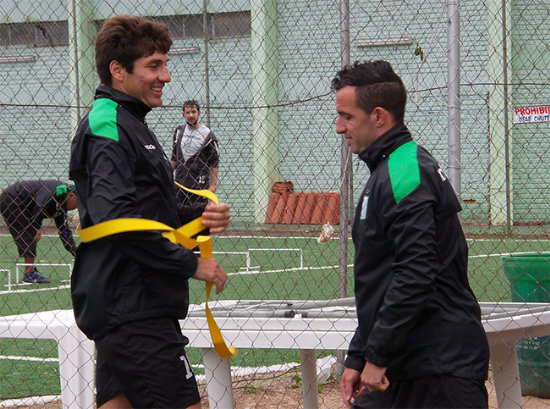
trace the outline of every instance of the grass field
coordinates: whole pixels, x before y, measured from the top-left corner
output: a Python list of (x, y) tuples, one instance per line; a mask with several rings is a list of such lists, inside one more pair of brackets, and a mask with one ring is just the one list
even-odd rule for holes
[[(214, 239), (214, 255), (230, 276), (224, 291), (212, 299), (227, 300), (281, 299), (314, 300), (337, 298), (339, 277), (338, 266), (340, 244), (336, 238), (324, 244), (318, 244), (315, 237), (296, 237), (274, 236), (268, 237), (224, 236)], [(0, 400), (34, 395), (60, 394), (56, 342), (47, 340), (18, 340), (5, 338), (0, 340)], [(15, 284), (15, 264), (18, 260), (15, 247), (9, 236), (0, 236), (0, 269), (10, 269), (12, 277), (12, 291), (7, 291), (7, 275), (0, 272), (0, 316), (4, 316), (56, 309), (71, 309), (71, 304), (68, 284), (69, 272), (68, 267), (56, 266), (45, 266), (38, 268), (53, 281), (48, 285), (19, 285)], [(470, 283), (479, 301), (510, 301), (510, 285), (503, 272), (501, 255), (526, 252), (550, 252), (550, 240), (508, 239), (498, 238), (469, 240), (470, 253), (469, 266)], [(299, 350), (239, 350), (239, 355), (231, 360), (232, 366), (253, 367), (299, 361)], [(72, 258), (63, 248), (58, 237), (44, 236), (39, 243), (37, 263), (59, 264), (72, 262)], [(201, 304), (205, 300), (204, 283), (191, 280), (191, 303)], [(347, 269), (347, 296), (353, 296), (352, 266)], [(189, 349), (190, 361), (198, 364), (201, 359), (199, 350)], [(347, 265), (353, 264), (353, 247), (350, 242)], [(321, 357), (333, 351), (319, 351)], [(279, 249), (295, 249), (285, 251)]]

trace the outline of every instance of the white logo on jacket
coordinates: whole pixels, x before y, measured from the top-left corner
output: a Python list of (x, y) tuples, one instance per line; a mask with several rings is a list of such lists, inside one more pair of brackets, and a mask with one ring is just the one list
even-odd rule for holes
[(367, 218), (368, 199), (369, 199), (368, 193), (363, 196), (361, 211), (360, 216), (360, 220), (366, 220)]
[(150, 144), (147, 144), (143, 146), (148, 150), (156, 150), (156, 149), (155, 145)]

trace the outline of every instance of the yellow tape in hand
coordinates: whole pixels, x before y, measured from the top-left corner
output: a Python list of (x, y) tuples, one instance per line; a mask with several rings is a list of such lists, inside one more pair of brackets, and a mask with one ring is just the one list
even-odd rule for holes
[[(188, 249), (192, 249), (199, 245), (201, 257), (206, 258), (212, 258), (212, 239), (208, 236), (197, 236), (196, 240), (191, 238), (204, 229), (202, 223), (202, 216), (184, 225), (177, 229), (175, 229), (163, 223), (149, 219), (133, 218), (122, 218), (105, 221), (81, 230), (79, 225), (77, 231), (83, 243), (85, 243), (116, 234), (128, 232), (145, 231), (163, 231), (162, 235), (172, 242), (180, 245)], [(206, 316), (212, 341), (217, 352), (221, 358), (228, 358), (237, 354), (236, 348), (227, 346), (209, 308), (208, 303), (213, 283), (206, 281), (206, 301), (205, 306)], [(214, 193), (209, 190), (195, 190), (189, 189), (175, 182), (181, 188), (192, 193), (208, 198), (217, 204), (218, 200)]]

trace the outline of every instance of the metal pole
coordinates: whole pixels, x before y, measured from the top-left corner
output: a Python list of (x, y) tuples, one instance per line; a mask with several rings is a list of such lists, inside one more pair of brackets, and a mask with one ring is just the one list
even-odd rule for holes
[(451, 184), (459, 201), (461, 201), (461, 161), (460, 157), (461, 153), (460, 136), (460, 27), (459, 0), (447, 0), (448, 34), (448, 127), (448, 176)]
[(74, 61), (73, 66), (74, 72), (73, 76), (74, 78), (74, 82), (73, 99), (76, 110), (74, 120), (74, 130), (76, 130), (77, 126), (80, 121), (81, 117), (81, 110), (80, 87), (80, 78), (78, 58), (78, 29), (76, 21), (77, 21), (76, 12), (77, 14), (77, 6), (75, 0), (71, 0), (70, 4), (69, 17), (69, 22), (72, 26), (72, 38), (69, 40), (72, 44), (73, 48), (73, 55)]
[[(338, 294), (339, 298), (343, 298), (347, 297), (347, 281), (348, 237), (349, 203), (349, 187), (350, 181), (349, 174), (351, 167), (351, 156), (350, 147), (343, 137), (341, 137), (341, 163), (340, 186), (340, 243), (339, 266), (339, 273)], [(350, 41), (349, 18), (349, 0), (340, 0), (339, 6), (340, 10), (340, 33), (341, 55), (341, 68), (350, 63)], [(345, 351), (337, 351), (336, 377), (341, 377), (344, 367)]]
[[(340, 249), (339, 272), (340, 270), (338, 293), (339, 297), (343, 298), (347, 296), (346, 285), (347, 287), (347, 252), (348, 242), (349, 198), (349, 170), (351, 167), (351, 161), (350, 148), (344, 137), (341, 137), (341, 157), (340, 202)], [(340, 24), (341, 46), (341, 68), (350, 63), (349, 17), (349, 5), (348, 0), (340, 0)]]
[(205, 110), (208, 114), (206, 119), (207, 121), (206, 127), (210, 128), (210, 99), (209, 76), (209, 59), (208, 52), (209, 54), (208, 43), (209, 39), (208, 24), (208, 17), (207, 10), (208, 0), (203, 0), (203, 24), (204, 46), (205, 75)]
[(507, 29), (506, 18), (507, 20), (506, 4), (506, 0), (502, 0), (502, 28), (503, 50), (503, 78), (504, 108), (503, 106), (504, 114), (504, 128), (505, 136), (504, 134), (505, 158), (505, 173), (506, 179), (505, 183), (506, 189), (506, 221), (508, 230), (510, 230), (512, 224), (511, 215), (511, 198), (510, 175), (509, 129), (508, 100), (508, 74)]

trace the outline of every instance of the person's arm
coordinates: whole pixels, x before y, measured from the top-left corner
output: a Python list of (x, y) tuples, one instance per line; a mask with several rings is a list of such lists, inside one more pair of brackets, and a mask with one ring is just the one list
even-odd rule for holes
[(420, 185), (397, 204), (384, 210), (389, 223), (388, 230), (393, 246), (394, 261), (392, 267), (392, 280), (385, 294), (383, 302), (378, 311), (376, 321), (362, 354), (366, 360), (377, 367), (384, 368), (390, 363), (392, 356), (399, 353), (409, 333), (415, 326), (422, 310), (433, 293), (437, 270), (438, 260), (436, 252), (435, 230), (434, 197), (424, 186)]
[(210, 201), (206, 204), (202, 202), (198, 202), (191, 205), (178, 205), (178, 210), (180, 222), (183, 225), (199, 217), (203, 216), (202, 224), (206, 227), (204, 231), (199, 232), (199, 234), (206, 235), (220, 233), (226, 230), (230, 220), (229, 205), (222, 203), (216, 204)]
[(365, 360), (362, 355), (362, 351), (364, 347), (365, 343), (361, 336), (359, 327), (357, 327), (348, 347), (347, 356), (344, 364), (345, 367), (354, 369), (359, 372), (362, 371), (365, 364)]
[(210, 171), (210, 184), (209, 189), (214, 192), (216, 192), (218, 183), (219, 157), (219, 150), (218, 141), (212, 131), (208, 134), (211, 139), (209, 144), (207, 146), (209, 150), (207, 156), (208, 160), (208, 164)]
[(58, 232), (60, 238), (62, 242), (65, 249), (74, 256), (76, 253), (76, 245), (73, 236), (72, 232), (69, 226), (67, 216), (65, 212), (59, 209), (59, 212), (55, 215), (54, 219)]
[(217, 188), (218, 174), (218, 169), (217, 167), (215, 168), (211, 168), (210, 171), (210, 185), (209, 190), (213, 191), (211, 192), (216, 192)]
[(365, 361), (362, 355), (362, 351), (364, 343), (359, 331), (359, 327), (357, 327), (354, 335), (350, 343), (344, 365), (345, 367), (340, 383), (340, 389), (344, 403), (348, 408), (351, 407), (352, 400), (357, 398), (364, 388), (360, 381), (361, 372), (365, 365)]
[(227, 229), (230, 219), (230, 208), (228, 204), (224, 203), (216, 204), (210, 201), (202, 214), (203, 219), (202, 223), (205, 227), (209, 228), (210, 234), (222, 233)]
[(208, 282), (212, 282), (216, 287), (216, 294), (219, 294), (224, 288), (227, 278), (227, 274), (221, 267), (214, 258), (202, 258), (202, 257), (198, 259), (198, 265), (195, 273), (192, 278), (202, 281)]
[(174, 132), (173, 139), (172, 148), (172, 152), (170, 162), (172, 169), (176, 169), (175, 168), (177, 164), (177, 145), (179, 142), (179, 127), (177, 127)]
[(351, 408), (353, 400), (357, 398), (361, 393), (365, 387), (360, 383), (360, 372), (354, 369), (346, 367), (343, 372), (340, 382), (340, 389), (343, 401), (347, 408)]
[(389, 386), (389, 381), (385, 375), (386, 367), (377, 366), (367, 361), (360, 377), (360, 382), (362, 386), (367, 388), (370, 392), (379, 391), (385, 391)]

